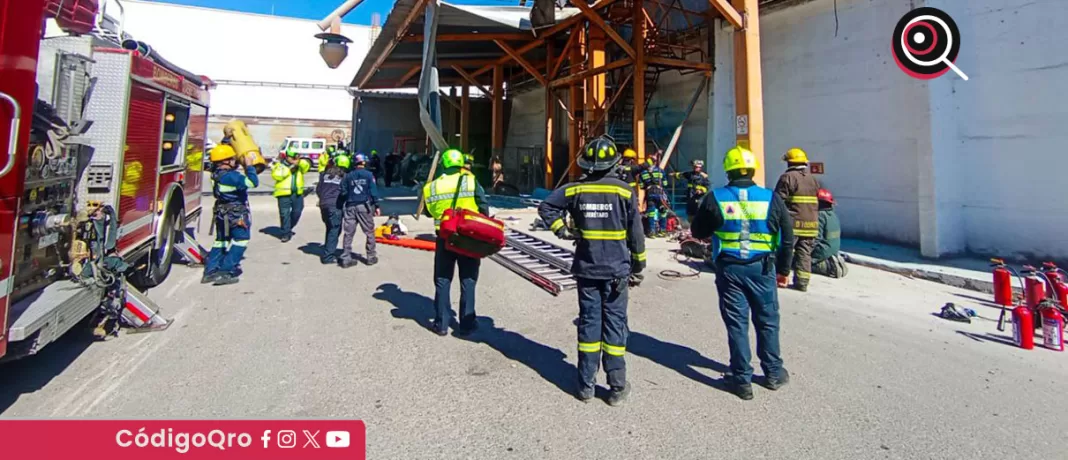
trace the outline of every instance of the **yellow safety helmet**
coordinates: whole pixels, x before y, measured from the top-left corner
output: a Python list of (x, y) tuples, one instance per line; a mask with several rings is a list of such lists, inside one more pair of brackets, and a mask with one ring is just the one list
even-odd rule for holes
[(212, 148), (210, 152), (210, 162), (221, 162), (236, 157), (236, 151), (229, 145), (223, 143)]
[(794, 147), (790, 149), (786, 152), (782, 158), (783, 161), (790, 163), (809, 163), (806, 152), (799, 148)]
[(739, 146), (735, 146), (726, 153), (723, 166), (725, 172), (741, 169), (756, 169), (758, 165), (756, 157), (750, 150)]
[(629, 148), (624, 151), (624, 158), (637, 158), (637, 152), (633, 149)]

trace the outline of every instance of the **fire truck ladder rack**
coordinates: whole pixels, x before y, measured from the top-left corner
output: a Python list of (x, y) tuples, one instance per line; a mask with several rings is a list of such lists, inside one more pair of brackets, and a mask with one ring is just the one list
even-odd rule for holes
[(145, 294), (141, 292), (124, 280), (124, 294), (122, 314), (124, 320), (132, 327), (128, 329), (129, 333), (153, 332), (165, 330), (173, 323), (173, 319), (169, 320), (164, 318), (160, 314), (160, 308)]
[(499, 252), (490, 257), (496, 262), (545, 290), (555, 296), (559, 295), (562, 291), (575, 289), (577, 284), (570, 271), (574, 255), (572, 251), (513, 229), (506, 229), (506, 246)]

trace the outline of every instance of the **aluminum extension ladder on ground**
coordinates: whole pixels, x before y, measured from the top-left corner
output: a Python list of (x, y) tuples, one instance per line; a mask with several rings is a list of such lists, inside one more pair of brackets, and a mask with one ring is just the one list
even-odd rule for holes
[(522, 232), (508, 228), (506, 232), (506, 246), (499, 252), (490, 257), (495, 261), (550, 293), (558, 296), (562, 291), (576, 289), (576, 282), (571, 274), (571, 267), (574, 256), (574, 252), (564, 248)]

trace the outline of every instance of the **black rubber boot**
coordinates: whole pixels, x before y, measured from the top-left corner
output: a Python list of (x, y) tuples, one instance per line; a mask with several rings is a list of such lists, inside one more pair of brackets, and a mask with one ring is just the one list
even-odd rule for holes
[(575, 395), (576, 399), (585, 403), (589, 402), (594, 398), (595, 394), (595, 387), (591, 385), (590, 386), (580, 383), (577, 388)]
[(223, 274), (214, 282), (214, 286), (222, 286), (226, 285), (235, 284), (239, 282), (239, 278), (229, 274)]
[(460, 320), (459, 326), (456, 331), (456, 334), (462, 336), (470, 335), (478, 330), (478, 323), (476, 317), (472, 316), (473, 317), (464, 318)]
[(779, 389), (788, 384), (790, 380), (790, 376), (788, 371), (784, 368), (783, 368), (778, 376), (766, 378), (766, 382), (765, 387), (770, 390), (775, 391)]
[(607, 399), (607, 403), (611, 406), (616, 407), (622, 405), (625, 401), (630, 392), (630, 386), (628, 382), (621, 388), (612, 388), (609, 395)]
[(378, 263), (378, 259), (377, 256), (371, 256), (373, 257), (369, 257), (366, 261), (366, 265), (370, 266), (374, 265)]
[(448, 326), (439, 324), (436, 320), (430, 324), (429, 329), (437, 335), (440, 336), (446, 336), (448, 333)]
[(742, 383), (728, 382), (726, 386), (728, 391), (743, 400), (752, 400), (754, 396), (753, 397), (752, 385), (748, 383)]

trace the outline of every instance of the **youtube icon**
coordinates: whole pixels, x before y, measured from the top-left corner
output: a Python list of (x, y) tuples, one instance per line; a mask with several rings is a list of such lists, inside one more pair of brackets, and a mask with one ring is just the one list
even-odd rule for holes
[(326, 446), (330, 448), (348, 448), (350, 445), (350, 435), (348, 431), (329, 431), (326, 435)]

